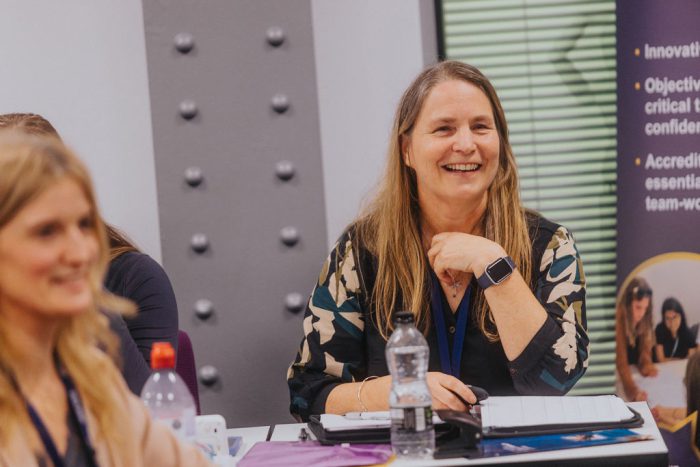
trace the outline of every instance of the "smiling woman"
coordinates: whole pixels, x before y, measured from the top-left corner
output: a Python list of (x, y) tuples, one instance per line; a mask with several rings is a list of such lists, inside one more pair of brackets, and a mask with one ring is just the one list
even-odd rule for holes
[(73, 180), (66, 179), (54, 182), (13, 218), (0, 232), (0, 282), (3, 292), (1, 299), (4, 317), (18, 312), (24, 314), (24, 321), (33, 318), (40, 320), (65, 317), (81, 313), (89, 307), (92, 302), (89, 275), (97, 260), (98, 242), (94, 226), (94, 213), (80, 186)]
[(130, 393), (108, 354), (116, 352), (116, 339), (108, 329), (107, 318), (97, 310), (103, 308), (121, 312), (133, 312), (133, 304), (104, 292), (102, 281), (108, 258), (107, 238), (97, 210), (90, 179), (84, 166), (56, 139), (38, 139), (2, 131), (0, 135), (0, 421), (0, 465), (207, 465), (194, 447), (181, 447), (168, 428), (151, 422), (142, 403)]
[(583, 374), (589, 361), (585, 311), (585, 282), (582, 265), (570, 231), (521, 206), (515, 158), (509, 145), (506, 118), (494, 88), (480, 70), (460, 62), (446, 61), (425, 69), (406, 90), (397, 109), (389, 145), (387, 168), (375, 200), (341, 237), (325, 263), (306, 310), (302, 345), (288, 373), (292, 414), (306, 420), (311, 414), (387, 409), (391, 382), (384, 355), (385, 342), (392, 330), (392, 313), (405, 309), (412, 311), (418, 326), (426, 335), (430, 351), (428, 382), (435, 408), (466, 409), (463, 399), (472, 404), (476, 399), (467, 384), (483, 387), (491, 394), (565, 394)]

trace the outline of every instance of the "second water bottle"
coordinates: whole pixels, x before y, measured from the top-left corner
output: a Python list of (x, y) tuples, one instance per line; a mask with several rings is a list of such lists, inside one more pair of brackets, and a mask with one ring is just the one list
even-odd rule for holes
[(432, 398), (426, 380), (429, 357), (429, 348), (424, 337), (415, 326), (412, 312), (401, 311), (394, 314), (394, 330), (386, 346), (386, 359), (392, 379), (392, 384), (389, 402), (391, 418), (391, 442), (394, 453), (399, 457), (422, 458), (431, 457), (435, 448), (435, 435), (432, 418)]

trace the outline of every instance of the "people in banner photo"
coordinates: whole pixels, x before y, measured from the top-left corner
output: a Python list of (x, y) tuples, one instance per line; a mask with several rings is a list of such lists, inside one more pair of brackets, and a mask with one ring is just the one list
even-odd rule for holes
[(655, 352), (657, 361), (662, 362), (671, 359), (683, 359), (693, 354), (697, 348), (696, 337), (689, 328), (686, 321), (686, 317), (683, 307), (679, 301), (672, 296), (664, 300), (661, 309), (661, 320), (657, 325), (655, 330), (656, 340)]
[(635, 277), (627, 283), (619, 298), (616, 313), (616, 364), (618, 375), (626, 398), (631, 401), (645, 401), (648, 397), (647, 393), (639, 388), (632, 376), (631, 365), (636, 366), (640, 374), (646, 377), (654, 376), (659, 372), (652, 361), (652, 353), (654, 345), (654, 340), (652, 310), (652, 289), (646, 280), (641, 277)]
[(17, 465), (184, 466), (209, 465), (196, 446), (181, 444), (167, 425), (153, 422), (141, 400), (130, 392), (114, 363), (118, 341), (109, 329), (108, 318), (99, 310), (107, 309), (117, 313), (134, 313), (134, 304), (105, 291), (102, 283), (109, 256), (106, 229), (101, 219), (88, 173), (83, 164), (56, 138), (41, 138), (3, 129), (0, 133), (0, 421), (0, 465)]
[[(138, 314), (125, 319), (120, 315), (109, 314), (111, 329), (120, 337), (121, 345), (122, 373), (131, 391), (138, 395), (151, 373), (150, 366), (150, 353), (153, 342), (168, 341), (177, 351), (178, 313), (174, 292), (168, 277), (163, 268), (149, 256), (139, 251), (127, 237), (118, 228), (106, 223), (110, 252), (110, 262), (104, 284), (110, 292), (135, 302), (138, 307)], [(31, 113), (12, 113), (0, 115), (0, 129), (11, 129), (32, 135), (61, 139), (55, 127), (46, 119), (40, 115)]]
[(388, 409), (390, 382), (385, 357), (385, 344), (392, 331), (392, 314), (403, 309), (413, 312), (417, 325), (426, 335), (430, 351), (427, 381), (435, 408), (464, 409), (477, 400), (467, 385), (480, 386), (493, 395), (559, 395), (567, 393), (588, 368), (589, 340), (586, 330), (585, 283), (583, 266), (570, 230), (520, 205), (517, 170), (502, 106), (491, 83), (477, 68), (460, 62), (445, 61), (426, 68), (405, 91), (398, 106), (390, 138), (387, 167), (373, 202), (341, 235), (324, 264), (304, 314), (302, 344), (288, 372), (292, 414), (305, 421), (311, 414)]

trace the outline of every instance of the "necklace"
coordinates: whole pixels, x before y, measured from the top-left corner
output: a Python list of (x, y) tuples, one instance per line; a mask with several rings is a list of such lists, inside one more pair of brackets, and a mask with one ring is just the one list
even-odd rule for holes
[(455, 298), (457, 297), (457, 291), (462, 287), (462, 283), (461, 281), (457, 281), (453, 279), (452, 286), (452, 297)]

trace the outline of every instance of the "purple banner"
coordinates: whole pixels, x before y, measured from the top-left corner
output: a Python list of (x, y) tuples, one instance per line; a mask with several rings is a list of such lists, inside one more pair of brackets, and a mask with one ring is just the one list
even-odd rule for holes
[[(633, 277), (644, 280), (635, 292), (643, 293), (648, 288), (652, 290), (651, 305), (654, 328), (663, 323), (662, 306), (672, 298), (683, 306), (688, 327), (700, 321), (700, 168), (700, 0), (617, 0), (617, 91), (618, 95), (617, 208), (617, 282), (620, 294), (632, 292), (633, 284), (627, 287)], [(684, 406), (681, 368), (676, 376), (665, 382), (679, 387), (673, 405)], [(649, 403), (668, 403), (672, 401), (661, 401), (649, 394)], [(638, 378), (639, 386), (645, 385), (654, 378)], [(668, 387), (661, 388), (659, 393), (668, 392)]]
[(618, 163), (618, 246), (617, 257), (618, 285), (622, 284), (629, 274), (643, 262), (664, 252), (700, 252), (700, 26), (700, 0), (617, 0)]

